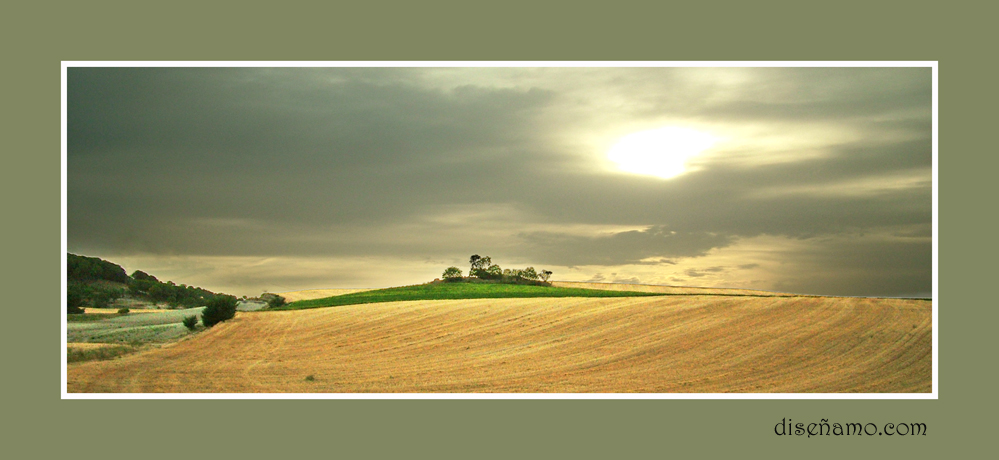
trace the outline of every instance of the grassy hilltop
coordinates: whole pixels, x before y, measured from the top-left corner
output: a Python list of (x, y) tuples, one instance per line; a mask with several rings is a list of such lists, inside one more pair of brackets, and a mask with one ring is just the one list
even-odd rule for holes
[(625, 291), (612, 291), (592, 289), (558, 287), (523, 284), (461, 282), (434, 282), (425, 284), (374, 290), (341, 295), (317, 299), (292, 302), (271, 310), (293, 310), (339, 306), (370, 303), (417, 300), (442, 300), (465, 299), (501, 298), (568, 297), (628, 297), (666, 295), (661, 293)]

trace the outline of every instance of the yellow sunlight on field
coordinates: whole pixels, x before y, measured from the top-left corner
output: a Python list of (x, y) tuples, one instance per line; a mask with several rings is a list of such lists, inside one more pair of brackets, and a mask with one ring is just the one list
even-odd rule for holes
[(68, 392), (129, 392), (350, 393), (429, 392), (464, 393), (495, 392), (563, 393), (582, 392), (611, 393), (820, 392), (928, 392), (932, 391), (931, 301), (817, 297), (748, 297), (685, 295), (635, 298), (525, 298), (394, 302), (296, 311), (238, 312), (236, 318), (175, 344), (106, 361), (68, 364)]

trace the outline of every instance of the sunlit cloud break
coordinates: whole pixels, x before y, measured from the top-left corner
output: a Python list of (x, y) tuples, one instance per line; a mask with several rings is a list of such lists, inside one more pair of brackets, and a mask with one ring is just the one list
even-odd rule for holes
[(70, 67), (67, 71), (67, 246), (71, 253), (100, 257), (168, 279), (239, 295), (258, 295), (264, 290), (389, 286), (430, 281), (450, 265), (465, 265), (470, 254), (486, 254), (506, 266), (552, 269), (554, 279), (724, 286), (820, 294), (888, 296), (929, 296), (932, 284), (932, 72), (930, 67), (536, 67), (174, 68)]

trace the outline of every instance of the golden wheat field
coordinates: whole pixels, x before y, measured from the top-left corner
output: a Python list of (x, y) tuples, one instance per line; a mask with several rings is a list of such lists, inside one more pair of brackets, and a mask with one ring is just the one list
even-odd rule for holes
[(915, 300), (814, 297), (726, 297), (693, 295), (632, 298), (543, 298), (410, 301), (294, 311), (238, 312), (236, 318), (178, 343), (107, 361), (68, 364), (68, 392), (176, 392), (302, 393), (411, 392), (649, 393), (786, 392), (932, 392), (931, 302)]
[(571, 282), (562, 282), (556, 281), (551, 283), (553, 286), (560, 287), (593, 289), (617, 291), (651, 292), (671, 294), (683, 294), (687, 295), (694, 294), (725, 295), (753, 295), (776, 296), (795, 296), (796, 294), (733, 288), (713, 288), (652, 285), (609, 283)]

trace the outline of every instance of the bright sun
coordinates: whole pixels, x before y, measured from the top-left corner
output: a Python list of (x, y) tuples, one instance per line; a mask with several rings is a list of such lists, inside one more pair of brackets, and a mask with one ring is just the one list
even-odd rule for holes
[(608, 158), (617, 164), (619, 169), (631, 173), (656, 176), (665, 179), (676, 177), (686, 171), (685, 164), (688, 159), (711, 147), (715, 141), (714, 136), (689, 128), (671, 127), (657, 129), (633, 133), (623, 137), (608, 152)]

